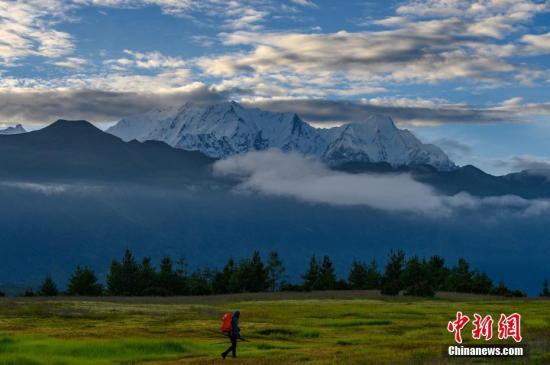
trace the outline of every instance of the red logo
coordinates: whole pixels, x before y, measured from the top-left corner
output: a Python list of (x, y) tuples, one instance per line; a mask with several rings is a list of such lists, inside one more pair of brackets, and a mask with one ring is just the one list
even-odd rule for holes
[(448, 323), (447, 330), (450, 332), (454, 332), (455, 334), (455, 341), (458, 343), (462, 343), (462, 340), (461, 331), (470, 320), (468, 316), (463, 316), (462, 312), (458, 311), (456, 316), (456, 320)]
[(521, 342), (522, 338), (521, 333), (521, 315), (517, 313), (514, 313), (508, 316), (502, 313), (498, 325), (498, 339), (506, 339), (510, 337), (514, 339), (517, 342)]
[(472, 339), (480, 339), (482, 336), (488, 342), (493, 336), (493, 320), (491, 316), (487, 315), (482, 318), (480, 314), (475, 313), (474, 316), (474, 322), (473, 320), (474, 329), (472, 332)]
[[(514, 313), (508, 316), (501, 314), (498, 324), (498, 338), (504, 340), (511, 338), (518, 342), (522, 342), (521, 329), (521, 315), (518, 313)], [(473, 328), (472, 332), (472, 339), (479, 340), (482, 338), (489, 342), (493, 337), (493, 326), (494, 322), (491, 315), (485, 315), (483, 318), (480, 314), (476, 313), (473, 315), (474, 319), (472, 322)], [(461, 344), (462, 342), (462, 331), (471, 319), (467, 315), (463, 315), (461, 311), (456, 312), (456, 320), (448, 322), (447, 329), (449, 332), (454, 333), (455, 342)]]

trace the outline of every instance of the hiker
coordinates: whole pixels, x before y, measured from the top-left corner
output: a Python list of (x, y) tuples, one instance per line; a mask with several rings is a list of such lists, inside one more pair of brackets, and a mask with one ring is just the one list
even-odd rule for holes
[(227, 329), (225, 332), (227, 333), (231, 343), (230, 347), (225, 351), (221, 355), (224, 360), (231, 351), (232, 353), (232, 357), (236, 358), (237, 342), (240, 339), (244, 340), (240, 335), (240, 329), (238, 324), (240, 315), (240, 311), (236, 310), (232, 315), (229, 313), (224, 316), (224, 321), (230, 319), (225, 316), (231, 316), (230, 326), (230, 330), (227, 325), (225, 326)]

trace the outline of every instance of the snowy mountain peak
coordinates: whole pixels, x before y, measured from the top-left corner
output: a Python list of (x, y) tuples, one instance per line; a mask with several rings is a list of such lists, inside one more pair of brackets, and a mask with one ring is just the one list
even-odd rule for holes
[(393, 119), (389, 115), (375, 114), (368, 117), (363, 121), (355, 122), (356, 123), (369, 125), (371, 129), (373, 129), (382, 133), (394, 133), (398, 130), (394, 123)]
[(338, 164), (353, 161), (376, 162), (386, 162), (394, 166), (428, 164), (442, 170), (454, 169), (455, 165), (442, 150), (433, 145), (424, 144), (419, 140), (408, 130), (401, 130), (396, 127), (391, 117), (378, 115), (374, 115), (361, 122), (355, 122), (327, 130), (329, 143), (323, 155), (323, 159), (333, 164)]
[(16, 124), (15, 126), (10, 126), (4, 129), (0, 129), (0, 134), (5, 135), (9, 135), (25, 133), (27, 132), (24, 127), (20, 124)]
[(387, 162), (395, 166), (418, 164), (429, 164), (439, 169), (451, 169), (456, 167), (438, 147), (421, 143), (413, 134), (406, 130), (401, 130), (396, 127), (391, 117), (383, 115), (373, 115), (364, 120), (329, 129), (317, 129), (305, 122), (296, 113), (280, 113), (267, 111), (256, 108), (246, 108), (234, 101), (206, 105), (188, 102), (181, 106), (155, 110), (139, 115), (125, 118), (106, 131), (127, 141), (133, 139), (142, 140), (158, 140), (163, 141), (176, 148), (199, 151), (211, 157), (222, 158), (249, 151), (276, 148), (286, 151), (293, 151), (315, 156), (330, 164), (338, 164), (353, 161), (378, 162)]
[(360, 123), (364, 123), (374, 125), (380, 128), (391, 128), (395, 129), (396, 128), (393, 120), (390, 116), (382, 114), (373, 114), (368, 117), (363, 121), (357, 122)]

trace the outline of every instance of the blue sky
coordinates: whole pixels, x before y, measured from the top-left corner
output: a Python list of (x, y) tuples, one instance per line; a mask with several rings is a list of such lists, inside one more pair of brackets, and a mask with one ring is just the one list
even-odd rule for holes
[(402, 127), (412, 129), (422, 140), (438, 144), (460, 164), (472, 163), (493, 173), (550, 165), (550, 152), (547, 141), (550, 136), (550, 7), (548, 1), (524, 0), (436, 0), (388, 1), (252, 0), (246, 1), (198, 0), (5, 0), (0, 3), (0, 126), (21, 122), (31, 130), (60, 117), (86, 119), (102, 125), (154, 107), (183, 102), (189, 99), (212, 100), (232, 99), (273, 110), (296, 111), (312, 124), (319, 126), (343, 123), (363, 118), (372, 113), (387, 113)]

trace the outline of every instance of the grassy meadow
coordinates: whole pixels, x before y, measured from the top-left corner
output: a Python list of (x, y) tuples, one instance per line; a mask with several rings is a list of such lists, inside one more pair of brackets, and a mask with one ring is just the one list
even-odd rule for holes
[[(15, 364), (94, 364), (208, 364), (231, 363), (256, 364), (380, 364), (517, 363), (550, 364), (550, 300), (517, 299), (441, 294), (432, 299), (400, 298), (384, 298), (373, 292), (341, 292), (251, 294), (203, 297), (153, 298), (0, 298), (0, 365)], [(446, 329), (447, 321), (454, 319), (457, 309), (473, 318), (473, 313), (492, 314), (496, 323), (501, 312), (507, 313), (518, 312), (522, 314), (522, 333), (528, 354), (522, 358), (450, 358), (445, 355), (446, 346), (453, 344), (453, 337)], [(219, 355), (228, 345), (228, 341), (218, 331), (222, 313), (240, 308), (242, 335), (250, 341), (239, 343), (239, 359), (222, 360)], [(469, 323), (463, 332), (465, 344), (485, 342), (471, 340), (471, 327)], [(512, 340), (497, 340), (490, 341), (499, 344), (514, 344)]]

